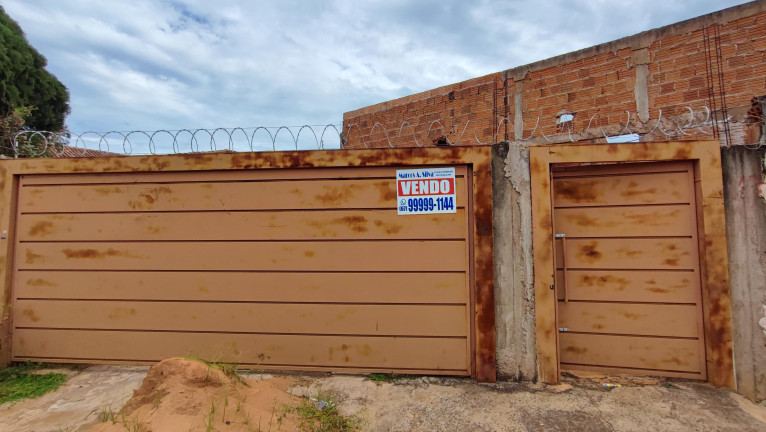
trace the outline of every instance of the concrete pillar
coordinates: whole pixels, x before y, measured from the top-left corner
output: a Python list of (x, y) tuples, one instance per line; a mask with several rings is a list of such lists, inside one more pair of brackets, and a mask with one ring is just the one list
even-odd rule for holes
[(636, 71), (635, 74), (635, 89), (634, 89), (637, 111), (640, 121), (646, 123), (649, 119), (648, 83), (650, 56), (647, 48), (642, 48), (632, 52), (631, 57), (631, 62)]
[(497, 373), (499, 379), (516, 380), (537, 380), (534, 309), (531, 202), (529, 168), (529, 150), (525, 145), (502, 143), (493, 147), (493, 209), (495, 292), (497, 353)]
[(738, 392), (757, 401), (766, 399), (766, 338), (758, 323), (763, 314), (763, 306), (766, 302), (766, 203), (758, 194), (758, 186), (762, 178), (762, 167), (765, 149), (753, 150), (740, 146), (722, 149), (723, 175), (732, 304), (733, 344), (736, 380)]

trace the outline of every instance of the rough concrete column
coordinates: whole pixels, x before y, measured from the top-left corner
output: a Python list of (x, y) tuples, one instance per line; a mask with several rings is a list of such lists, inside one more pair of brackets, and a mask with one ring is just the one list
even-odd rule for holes
[(650, 55), (647, 48), (642, 48), (632, 52), (631, 57), (631, 62), (636, 71), (635, 74), (635, 96), (637, 111), (640, 121), (646, 123), (649, 119), (648, 83)]
[(723, 149), (723, 175), (732, 304), (733, 344), (736, 383), (739, 393), (758, 401), (766, 399), (766, 337), (757, 322), (763, 315), (763, 306), (766, 302), (766, 203), (758, 195), (758, 184), (761, 180), (764, 150), (752, 150), (739, 146)]
[(502, 143), (493, 148), (493, 207), (494, 251), (496, 327), (497, 347), (497, 371), (499, 379), (518, 380), (536, 380), (536, 357), (534, 307), (531, 203), (529, 166), (529, 150), (525, 145)]
[(522, 94), (523, 84), (523, 80), (514, 81), (514, 137), (512, 137), (512, 140), (518, 139), (515, 137), (522, 137), (524, 132), (523, 123), (523, 103)]

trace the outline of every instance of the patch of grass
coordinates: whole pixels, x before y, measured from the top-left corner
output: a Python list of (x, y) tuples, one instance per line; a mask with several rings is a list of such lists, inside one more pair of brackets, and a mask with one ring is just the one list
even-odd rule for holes
[(371, 373), (373, 374), (369, 374), (368, 378), (372, 381), (377, 382), (386, 382), (390, 380), (392, 378), (389, 375), (380, 373)]
[(359, 429), (360, 423), (359, 419), (353, 416), (345, 416), (341, 415), (337, 408), (338, 396), (320, 393), (316, 398), (304, 399), (299, 406), (292, 408), (296, 414), (300, 417), (301, 421), (299, 426), (302, 431), (309, 432), (344, 432), (355, 431)]
[(40, 369), (45, 366), (44, 364), (27, 362), (19, 364), (0, 370), (0, 404), (17, 401), (29, 398), (35, 398), (57, 389), (66, 381), (67, 375), (58, 373), (38, 374), (34, 374), (35, 371)]

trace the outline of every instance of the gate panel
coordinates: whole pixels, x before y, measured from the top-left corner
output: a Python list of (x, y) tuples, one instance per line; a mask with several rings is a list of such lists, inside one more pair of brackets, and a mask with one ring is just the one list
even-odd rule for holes
[(706, 372), (695, 198), (692, 163), (642, 164), (594, 166), (561, 169), (553, 172), (553, 224), (556, 235), (555, 255), (560, 367), (566, 370), (587, 370), (611, 373), (672, 376), (705, 379)]
[(396, 216), (395, 168), (350, 168), (221, 172), (125, 174), (30, 175), (20, 177), (14, 280), (12, 360), (150, 362), (177, 355), (197, 355), (267, 368), (391, 371), (464, 375), (472, 373), (471, 252), (469, 238), (473, 230), (467, 209), (470, 197), (466, 166), (456, 166), (457, 214)]

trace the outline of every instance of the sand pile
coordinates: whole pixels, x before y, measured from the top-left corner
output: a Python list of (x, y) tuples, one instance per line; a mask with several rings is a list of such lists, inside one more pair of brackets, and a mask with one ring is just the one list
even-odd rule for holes
[(198, 361), (172, 357), (151, 367), (141, 386), (123, 408), (114, 407), (114, 414), (108, 406), (100, 415), (108, 417), (107, 421), (94, 425), (88, 432), (140, 431), (144, 432), (193, 431), (295, 431), (298, 421), (294, 414), (286, 414), (285, 406), (297, 406), (301, 400), (287, 393), (288, 388), (294, 381), (288, 378), (274, 378), (262, 380), (241, 380), (236, 377), (228, 376), (220, 368)]

